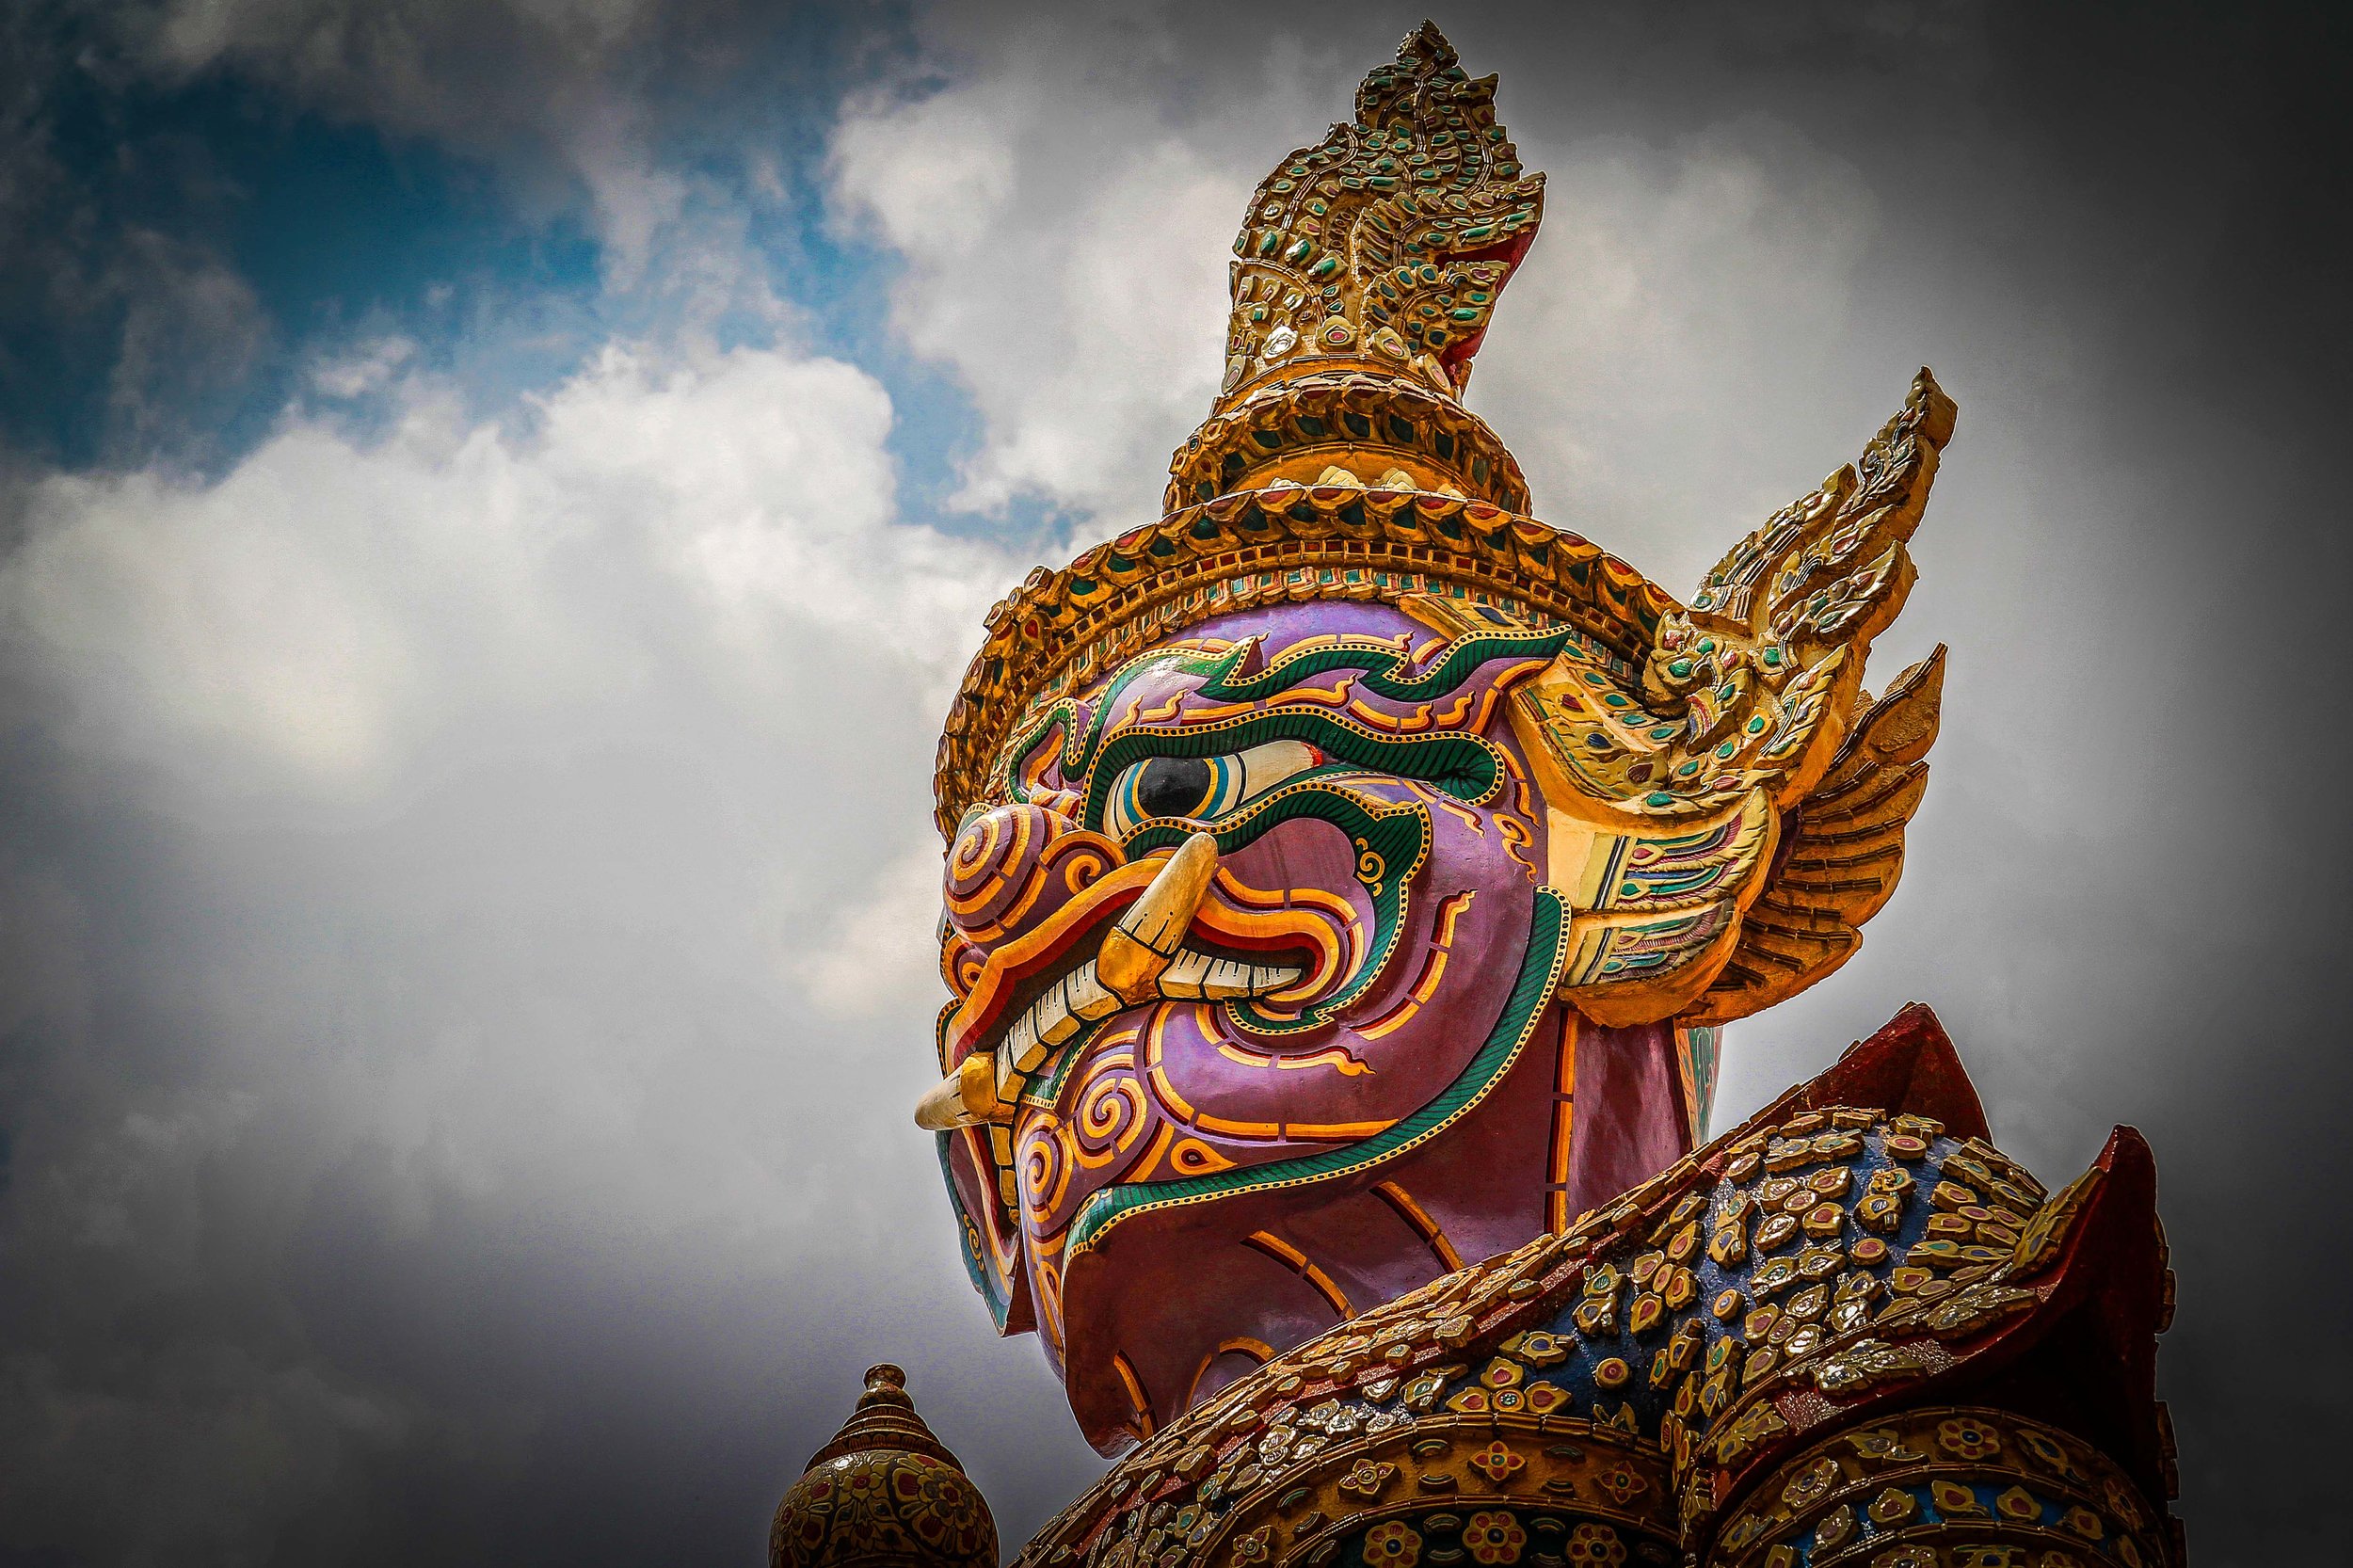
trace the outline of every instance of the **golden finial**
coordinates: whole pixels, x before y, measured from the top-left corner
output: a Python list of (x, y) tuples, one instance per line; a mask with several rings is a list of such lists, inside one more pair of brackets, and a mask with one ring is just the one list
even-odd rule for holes
[(1495, 117), (1496, 76), (1470, 79), (1436, 25), (1426, 22), (1401, 42), (1395, 61), (1373, 69), (1357, 90), (1353, 123), (1336, 123), (1322, 144), (1290, 153), (1258, 186), (1235, 244), (1226, 366), (1217, 410), (1223, 412), (1261, 384), (1344, 365), (1415, 378), (1450, 398), (1460, 393), (1497, 299), (1540, 223), (1544, 177), (1523, 172), (1516, 150)]
[(1336, 123), (1321, 145), (1293, 152), (1258, 185), (1235, 243), (1225, 369), (1212, 415), (1175, 456), (1165, 504), (1170, 511), (1241, 489), (1288, 483), (1449, 493), (1523, 511), (1529, 503), (1522, 475), (1503, 442), (1458, 401), (1497, 300), (1541, 222), (1544, 177), (1526, 172), (1494, 109), (1496, 77), (1468, 78), (1446, 37), (1426, 22), (1359, 86), (1353, 121)]

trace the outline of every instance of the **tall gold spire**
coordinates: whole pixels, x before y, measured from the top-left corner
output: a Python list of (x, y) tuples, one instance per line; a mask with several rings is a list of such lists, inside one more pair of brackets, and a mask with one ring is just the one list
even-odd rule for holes
[(1335, 123), (1322, 144), (1290, 153), (1258, 186), (1235, 244), (1226, 365), (1218, 409), (1222, 412), (1260, 383), (1344, 363), (1413, 376), (1450, 397), (1461, 391), (1497, 299), (1541, 221), (1543, 175), (1523, 173), (1516, 150), (1494, 116), (1495, 75), (1470, 80), (1440, 30), (1427, 21), (1401, 42), (1396, 61), (1374, 69), (1358, 88), (1354, 123)]
[[(1334, 467), (1369, 486), (1389, 483), (1482, 497), (1517, 509), (1527, 503), (1508, 451), (1456, 403), (1500, 294), (1541, 222), (1543, 176), (1525, 172), (1494, 108), (1495, 77), (1468, 78), (1447, 39), (1427, 21), (1359, 86), (1353, 121), (1336, 123), (1321, 144), (1293, 152), (1257, 188), (1235, 244), (1225, 375), (1211, 418), (1175, 460), (1170, 507), (1277, 478), (1313, 483)], [(1391, 435), (1383, 415), (1388, 399), (1423, 407), (1440, 403), (1432, 430), (1447, 429), (1437, 447)], [(1318, 425), (1329, 426), (1332, 448), (1310, 459), (1298, 442), (1261, 428), (1312, 392), (1307, 446)]]

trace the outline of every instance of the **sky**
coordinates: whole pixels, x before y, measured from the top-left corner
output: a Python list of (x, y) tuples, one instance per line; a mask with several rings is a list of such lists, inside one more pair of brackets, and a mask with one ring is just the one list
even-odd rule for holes
[[(1208, 409), (1220, 362), (1226, 245), (1257, 178), (1323, 128), (1425, 8), (1384, 4), (790, 5), (742, 0), (25, 0), (0, 17), (0, 1565), (759, 1562), (775, 1499), (846, 1413), (865, 1364), (893, 1359), (1016, 1544), (1098, 1472), (1032, 1342), (997, 1340), (962, 1274), (932, 1147), (907, 1118), (930, 1068), (938, 845), (928, 816), (936, 729), (990, 602), (1027, 571), (1155, 515), (1168, 455)], [(2193, 1549), (2207, 1565), (2340, 1561), (2337, 1430), (2353, 1391), (2343, 1219), (2346, 829), (2344, 654), (2348, 33), (2338, 7), (1902, 0), (1685, 5), (1568, 3), (1435, 12), (1549, 188), (1544, 231), (1498, 312), (1468, 395), (1525, 464), (1542, 517), (1596, 538), (1682, 595), (1728, 543), (1857, 453), (1925, 362), (1961, 407), (1878, 678), (1949, 644), (1945, 725), (1902, 888), (1846, 969), (1728, 1036), (1721, 1128), (1917, 998), (1939, 1009), (2010, 1152), (2057, 1183), (2127, 1121), (2154, 1144), (2182, 1304), (2162, 1355)]]

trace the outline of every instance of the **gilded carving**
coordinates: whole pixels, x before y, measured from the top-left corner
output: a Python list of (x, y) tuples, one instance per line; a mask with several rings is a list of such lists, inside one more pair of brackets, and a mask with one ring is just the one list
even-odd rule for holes
[[(936, 1083), (916, 1112), (936, 1137), (970, 1276), (1003, 1333), (1035, 1332), (1089, 1439), (1124, 1458), (1022, 1552), (1034, 1564), (1689, 1563), (1713, 1568), (2177, 1562), (2164, 1427), (2145, 1386), (2164, 1267), (2144, 1147), (2126, 1133), (2057, 1199), (1985, 1140), (1981, 1111), (1934, 1018), (1918, 1006), (1726, 1135), (1705, 1138), (1722, 1028), (1832, 973), (1896, 888), (1940, 718), (1945, 650), (1866, 692), (1865, 662), (1914, 582), (1911, 548), (1957, 410), (1925, 370), (1857, 458), (1740, 538), (1683, 603), (1596, 544), (1531, 518), (1527, 481), (1499, 436), (1464, 404), (1475, 355), (1542, 219), (1544, 189), (1496, 117), (1496, 91), (1427, 24), (1363, 82), (1353, 118), (1284, 159), (1256, 189), (1234, 247), (1225, 376), (1210, 416), (1173, 456), (1162, 518), (1029, 578), (995, 608), (943, 728), (934, 783), (945, 854)], [(2088, 1290), (2101, 1298), (2115, 1454), (1970, 1396), (2024, 1365), (2062, 1384), (2077, 1375), (2045, 1345)]]

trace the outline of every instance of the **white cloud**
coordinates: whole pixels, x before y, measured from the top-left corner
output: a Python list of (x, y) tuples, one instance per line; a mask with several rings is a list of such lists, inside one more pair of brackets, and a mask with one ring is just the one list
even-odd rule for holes
[(1158, 509), (1156, 473), (1214, 394), (1224, 329), (1225, 247), (1217, 238), (1247, 199), (1252, 182), (1209, 161), (1172, 132), (1158, 104), (1101, 96), (1073, 101), (1043, 80), (995, 78), (910, 101), (869, 100), (848, 111), (836, 135), (832, 166), (836, 205), (856, 228), (897, 252), (907, 271), (893, 294), (893, 323), (916, 351), (953, 368), (985, 424), (984, 445), (965, 471), (957, 504), (991, 512), (1020, 496), (1136, 521)]
[[(414, 1312), (469, 1258), (536, 1258), (528, 1297), (592, 1314), (666, 1286), (732, 1304), (659, 1309), (646, 1332), (685, 1333), (677, 1312), (717, 1311), (695, 1355), (776, 1378), (763, 1314), (830, 1320), (844, 1279), (967, 1307), (924, 1139), (908, 1125), (939, 989), (927, 954), (938, 850), (926, 798), (935, 728), (985, 606), (1016, 568), (1000, 552), (898, 520), (882, 387), (850, 365), (781, 348), (697, 353), (619, 344), (504, 423), (478, 423), (418, 375), (391, 385), (395, 418), (372, 438), (297, 417), (218, 479), (57, 474), (30, 488), (22, 543), (0, 567), (9, 719), (40, 741), (45, 779), (0, 841), (0, 1017), (10, 1025), (11, 1150), (0, 1220), (14, 1292), (0, 1368), (0, 1466), (19, 1480), (9, 1538), (100, 1517), (110, 1560), (151, 1560), (316, 1517), (382, 1464), (447, 1452), (479, 1474), (571, 1392), (502, 1361), (496, 1387), (433, 1390), (438, 1369), (358, 1366), (312, 1345), (380, 1308), (319, 1281), (415, 1256)], [(839, 1360), (1019, 1353), (1018, 1375), (1046, 1380), (1025, 1347), (992, 1348), (984, 1315), (961, 1310), (913, 1346), (887, 1312), (808, 1334), (851, 1347), (784, 1364), (789, 1376), (850, 1390)], [(136, 1375), (115, 1370), (106, 1344), (24, 1324), (152, 1298), (179, 1304)], [(187, 1483), (129, 1508), (95, 1458), (105, 1448), (162, 1454)], [(118, 1378), (182, 1380), (172, 1409), (107, 1393)], [(830, 1403), (790, 1413), (790, 1433), (839, 1417)], [(480, 1334), (463, 1320), (432, 1330), (445, 1350)], [(234, 1523), (218, 1525), (203, 1496), (234, 1497)]]
[[(1878, 225), (1876, 200), (1857, 170), (1780, 124), (1753, 117), (1721, 123), (1661, 146), (1623, 137), (1562, 139), (1536, 115), (1513, 125), (1525, 155), (1547, 173), (1547, 222), (1512, 284), (1477, 369), (1470, 399), (1493, 417), (1529, 472), (1540, 513), (1635, 557), (1680, 596), (1743, 530), (1801, 492), (1779, 474), (1793, 450), (1823, 474), (1857, 451), (1870, 425), (1824, 439), (1817, 412), (1786, 391), (1835, 379), (1845, 356), (1855, 279)], [(1904, 391), (1898, 382), (1865, 391), (1892, 411)]]
[[(613, 751), (620, 767), (691, 764), (766, 824), (706, 823), (685, 835), (698, 855), (748, 831), (731, 907), (665, 883), (668, 914), (791, 975), (798, 955), (841, 941), (861, 965), (879, 952), (872, 922), (834, 919), (831, 904), (879, 881), (894, 915), (913, 907), (909, 866), (936, 854), (915, 770), (992, 588), (1012, 574), (1000, 556), (894, 520), (886, 393), (865, 374), (835, 361), (750, 348), (687, 362), (617, 346), (506, 425), (466, 424), (450, 402), (411, 385), (401, 418), (366, 443), (319, 423), (295, 422), (216, 481), (55, 475), (31, 490), (25, 541), (0, 570), (0, 618), (29, 719), (47, 726), (88, 776), (130, 783), (134, 808), (168, 810), (194, 834), (320, 832), (386, 873), (406, 855), (444, 856), (411, 835), (483, 836), (490, 860), (448, 868), (528, 948), (547, 919), (633, 919), (620, 910), (561, 916), (539, 902), (614, 847), (549, 831), (550, 819), (616, 810), (610, 779), (575, 755)], [(620, 1139), (638, 1125), (652, 1063), (622, 1047), (600, 1075), (592, 1045), (487, 1034), (463, 1010), (419, 1032), (352, 1130), (464, 1167), (528, 1168), (498, 1144), (505, 1112), (482, 1103), (482, 1076), (554, 1087), (553, 1122)], [(217, 958), (254, 981), (189, 1000), (259, 1059), (294, 1044), (315, 995), (286, 992), (284, 927), (269, 925)], [(415, 895), (371, 884), (320, 896), (331, 920), (381, 920)], [(872, 757), (890, 757), (909, 784), (876, 797), (861, 774)], [(600, 832), (670, 832), (666, 824), (610, 822)], [(452, 792), (452, 768), (478, 774), (477, 787)], [(241, 882), (251, 869), (229, 860), (215, 873)], [(804, 830), (820, 814), (834, 825), (815, 841)]]
[(877, 876), (873, 894), (840, 920), (827, 937), (796, 956), (792, 966), (818, 1006), (838, 1018), (857, 1019), (891, 1013), (907, 998), (924, 996), (936, 982), (940, 955), (936, 932), (939, 917), (941, 856), (934, 846), (918, 846)]
[[(751, 348), (688, 362), (616, 346), (508, 425), (465, 424), (450, 403), (411, 388), (404, 417), (370, 444), (316, 423), (295, 423), (217, 481), (56, 476), (33, 489), (27, 540), (0, 571), (0, 623), (41, 721), (92, 777), (140, 781), (138, 806), (170, 811), (200, 838), (232, 827), (311, 859), (287, 832), (330, 834), (328, 858), (358, 856), (347, 890), (280, 888), (330, 919), (384, 932), (462, 889), (472, 920), (498, 910), (496, 944), (568, 966), (600, 938), (550, 927), (655, 920), (657, 942), (692, 938), (777, 979), (770, 1000), (841, 1014), (855, 976), (888, 988), (852, 1012), (922, 1031), (929, 967), (904, 960), (929, 938), (914, 868), (937, 861), (920, 770), (972, 630), (1011, 565), (992, 552), (894, 520), (885, 392), (865, 374), (835, 361)], [(618, 1040), (487, 1030), (473, 998), (442, 1012), (420, 996), (407, 1046), (347, 1105), (349, 1133), (379, 1140), (478, 1192), (524, 1176), (577, 1138), (621, 1144), (639, 1134), (685, 1036), (668, 1029)], [(313, 977), (284, 972), (286, 927), (267, 920), (209, 977), (253, 971), (190, 1002), (262, 1065), (315, 1025)], [(668, 787), (749, 816), (675, 824), (665, 798), (629, 817), (629, 771), (678, 774)], [(626, 856), (656, 840), (690, 856), (736, 859), (708, 890)], [(427, 968), (435, 993), (466, 995), (463, 955), (432, 943), (392, 963)], [(402, 861), (443, 866), (445, 889), (408, 887)], [(526, 1155), (510, 1118), (539, 1099)], [(479, 845), (483, 857), (449, 862), (444, 834)], [(598, 904), (600, 895), (658, 901), (662, 911)], [(213, 873), (242, 885), (251, 870), (230, 859)], [(880, 793), (867, 776), (885, 760), (895, 774)], [(360, 953), (360, 980), (386, 955)]]
[[(976, 552), (893, 523), (888, 397), (869, 376), (841, 363), (749, 348), (683, 363), (618, 346), (529, 408), (517, 428), (466, 423), (453, 400), (415, 388), (385, 436), (369, 445), (316, 421), (292, 424), (215, 483), (152, 474), (51, 477), (31, 490), (29, 537), (0, 579), (0, 605), (18, 642), (75, 694), (76, 724), (89, 745), (144, 764), (194, 756), (236, 766), (262, 757), (324, 776), (396, 766), (422, 728), (474, 708), (646, 679), (651, 663), (702, 663), (697, 679), (756, 690), (783, 676), (795, 637), (877, 632), (878, 650), (913, 662), (933, 696), (984, 599), (969, 574)], [(379, 352), (350, 376), (398, 361)]]

